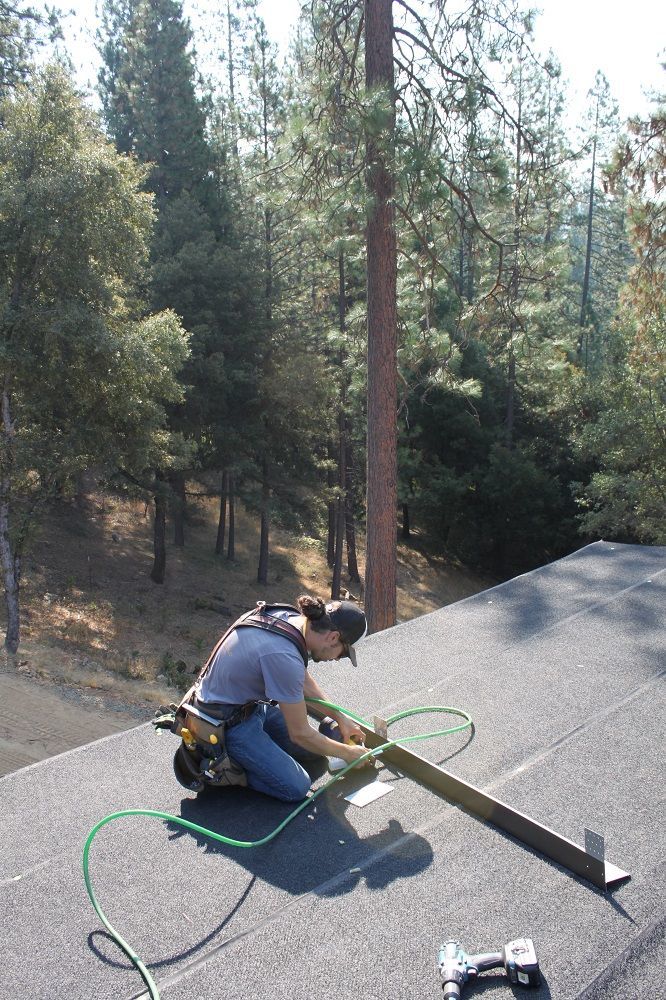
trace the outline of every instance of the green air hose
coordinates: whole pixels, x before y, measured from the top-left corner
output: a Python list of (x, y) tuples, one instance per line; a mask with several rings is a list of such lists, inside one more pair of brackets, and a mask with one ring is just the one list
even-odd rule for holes
[[(92, 887), (89, 869), (89, 854), (93, 839), (101, 828), (119, 818), (130, 816), (148, 816), (176, 824), (220, 842), (238, 848), (252, 848), (262, 846), (273, 839), (303, 810), (352, 768), (357, 766), (368, 758), (380, 756), (383, 752), (399, 743), (407, 743), (452, 734), (471, 726), (472, 720), (468, 713), (460, 709), (443, 706), (422, 706), (397, 713), (386, 720), (388, 726), (411, 715), (430, 713), (448, 713), (462, 717), (465, 722), (449, 728), (388, 741), (380, 746), (371, 750), (335, 774), (329, 781), (301, 803), (271, 832), (257, 841), (240, 841), (217, 833), (177, 816), (153, 810), (141, 809), (127, 809), (107, 815), (92, 828), (85, 842), (82, 859), (83, 874), (87, 891), (92, 904), (102, 923), (113, 939), (125, 953), (140, 973), (148, 989), (151, 1000), (160, 1000), (157, 987), (144, 963), (110, 923), (99, 905)], [(309, 698), (309, 702), (340, 713), (367, 727), (366, 720), (337, 705), (319, 699)]]

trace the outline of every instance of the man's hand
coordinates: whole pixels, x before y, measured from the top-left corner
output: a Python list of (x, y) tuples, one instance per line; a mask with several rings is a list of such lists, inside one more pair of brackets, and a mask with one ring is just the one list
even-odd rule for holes
[[(366, 747), (362, 745), (352, 744), (350, 745), (345, 743), (340, 745), (338, 756), (343, 759), (347, 764), (352, 763), (368, 752)], [(370, 765), (374, 767), (375, 761), (374, 757), (369, 757), (364, 761), (362, 766)]]
[(343, 716), (338, 716), (336, 720), (344, 743), (354, 742), (362, 744), (364, 739), (364, 735), (362, 730), (354, 721)]

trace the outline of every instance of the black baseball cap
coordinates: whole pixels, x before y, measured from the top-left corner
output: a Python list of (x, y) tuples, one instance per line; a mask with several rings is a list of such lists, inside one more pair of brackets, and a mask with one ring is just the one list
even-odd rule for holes
[(332, 602), (326, 605), (326, 612), (334, 630), (338, 631), (346, 651), (341, 655), (350, 659), (353, 665), (357, 667), (357, 661), (354, 643), (364, 637), (367, 631), (367, 622), (365, 614), (358, 605), (350, 601), (345, 600)]

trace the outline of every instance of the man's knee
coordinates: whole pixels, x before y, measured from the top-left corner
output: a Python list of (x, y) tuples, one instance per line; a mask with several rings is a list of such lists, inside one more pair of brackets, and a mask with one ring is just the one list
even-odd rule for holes
[(308, 773), (311, 782), (315, 781), (328, 772), (328, 767), (329, 761), (327, 757), (316, 755), (310, 759), (301, 762)]
[(291, 779), (283, 784), (281, 783), (281, 789), (282, 793), (279, 797), (284, 801), (302, 801), (307, 795), (310, 789), (311, 781), (310, 775), (306, 773), (300, 776), (295, 776)]

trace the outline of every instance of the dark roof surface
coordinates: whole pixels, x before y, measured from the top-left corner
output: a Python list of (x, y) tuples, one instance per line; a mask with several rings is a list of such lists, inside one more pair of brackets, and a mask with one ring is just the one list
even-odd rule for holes
[[(128, 817), (104, 826), (91, 848), (91, 872), (95, 890), (108, 918), (152, 970), (164, 1000), (279, 997), (295, 1000), (324, 996), (342, 1000), (410, 1000), (441, 995), (435, 960), (440, 943), (455, 937), (469, 953), (497, 950), (514, 937), (533, 937), (545, 982), (538, 991), (512, 988), (502, 974), (487, 973), (464, 989), (464, 997), (551, 997), (560, 1000), (664, 998), (664, 709), (666, 549), (595, 543), (564, 559), (471, 598), (365, 639), (359, 646), (358, 672), (345, 661), (312, 669), (332, 698), (370, 719), (428, 703), (463, 707), (474, 717), (475, 731), (411, 746), (420, 754), (582, 845), (584, 827), (604, 835), (607, 859), (632, 876), (609, 893), (599, 889), (406, 777), (382, 769), (394, 791), (361, 810), (345, 801), (351, 778), (338, 782), (268, 845), (252, 850), (234, 849), (148, 817)], [(124, 809), (145, 808), (176, 814), (237, 839), (255, 840), (273, 829), (291, 808), (247, 790), (229, 789), (192, 798), (174, 781), (170, 765), (176, 739), (143, 725), (0, 778), (3, 936), (0, 997), (60, 1000), (124, 1000), (144, 993), (140, 977), (102, 929), (85, 893), (80, 858), (87, 832), (104, 815)], [(441, 720), (419, 715), (395, 731), (406, 734), (439, 727)]]

